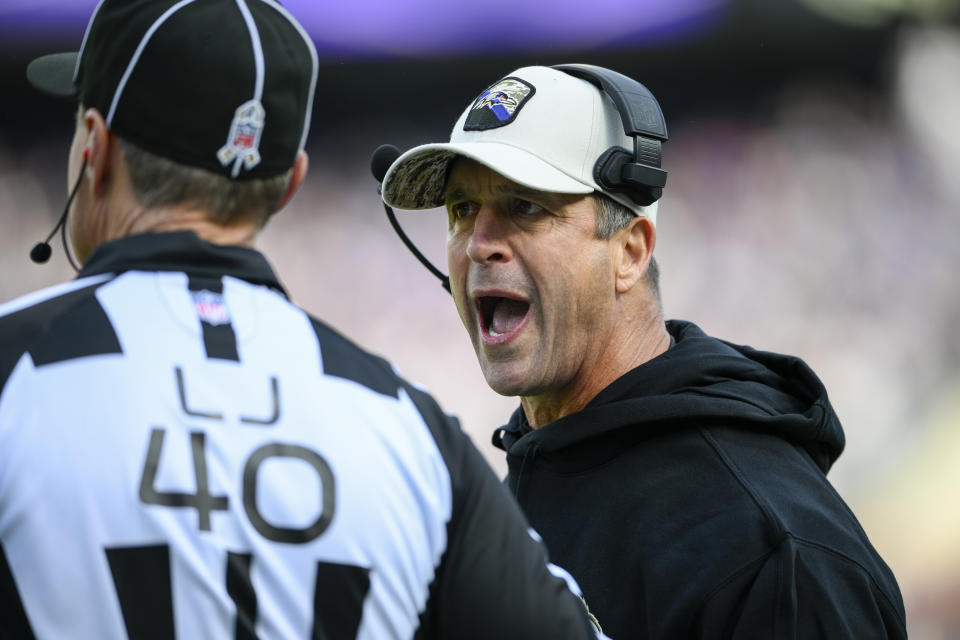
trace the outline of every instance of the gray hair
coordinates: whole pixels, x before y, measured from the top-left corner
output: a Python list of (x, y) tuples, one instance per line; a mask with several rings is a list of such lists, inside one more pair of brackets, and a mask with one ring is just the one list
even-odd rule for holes
[(212, 222), (224, 226), (240, 222), (254, 222), (262, 227), (275, 210), (290, 183), (293, 169), (275, 177), (250, 180), (232, 180), (204, 169), (184, 165), (146, 151), (124, 139), (118, 138), (135, 196), (138, 202), (148, 208), (160, 208), (173, 205), (189, 205), (204, 211)]
[[(596, 235), (598, 239), (611, 239), (614, 234), (627, 226), (636, 215), (633, 211), (601, 192), (595, 192), (590, 196), (593, 201), (596, 212)], [(658, 303), (662, 305), (659, 281), (659, 268), (655, 258), (652, 255), (644, 279), (649, 289)]]

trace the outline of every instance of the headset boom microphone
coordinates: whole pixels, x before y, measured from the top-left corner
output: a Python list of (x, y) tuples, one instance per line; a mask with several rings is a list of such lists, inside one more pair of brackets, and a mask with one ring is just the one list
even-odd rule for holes
[[(416, 247), (400, 226), (391, 207), (384, 202), (384, 209), (393, 228), (405, 245), (424, 266), (441, 281), (441, 285), (449, 294), (450, 290), (449, 278), (431, 263)], [(401, 154), (397, 147), (389, 144), (385, 144), (378, 147), (373, 153), (371, 159), (371, 170), (375, 178), (381, 186), (389, 168)]]
[(70, 252), (66, 237), (66, 219), (68, 215), (70, 205), (78, 190), (87, 164), (86, 156), (85, 155), (76, 181), (69, 195), (63, 211), (57, 223), (45, 240), (36, 244), (31, 250), (29, 255), (31, 260), (38, 264), (43, 264), (47, 262), (51, 256), (52, 250), (49, 242), (59, 228), (61, 232), (61, 237), (66, 255), (70, 264), (76, 272), (80, 270), (74, 261)]

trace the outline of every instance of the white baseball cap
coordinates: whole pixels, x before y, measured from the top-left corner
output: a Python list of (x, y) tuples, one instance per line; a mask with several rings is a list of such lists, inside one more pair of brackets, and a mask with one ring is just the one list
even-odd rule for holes
[(467, 107), (454, 126), (448, 143), (435, 143), (418, 146), (404, 153), (389, 167), (383, 181), (382, 198), (388, 205), (403, 209), (429, 209), (442, 206), (449, 164), (457, 157), (469, 158), (523, 186), (545, 192), (575, 194), (604, 193), (640, 216), (645, 216), (655, 224), (658, 202), (641, 207), (625, 194), (608, 191), (596, 182), (594, 171), (597, 160), (613, 146), (628, 152), (634, 148), (634, 139), (625, 133), (620, 115), (612, 99), (590, 82), (550, 67), (532, 66), (518, 69), (491, 86)]

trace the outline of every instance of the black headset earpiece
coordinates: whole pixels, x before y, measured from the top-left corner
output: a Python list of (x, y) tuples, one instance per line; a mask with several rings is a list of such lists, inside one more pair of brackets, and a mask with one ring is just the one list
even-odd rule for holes
[(609, 96), (618, 110), (625, 133), (634, 139), (633, 155), (619, 147), (611, 147), (598, 158), (594, 167), (594, 180), (606, 190), (615, 193), (622, 193), (641, 206), (647, 206), (660, 198), (666, 182), (667, 172), (661, 169), (661, 144), (668, 139), (666, 124), (659, 104), (650, 91), (640, 83), (617, 72), (599, 66), (580, 64), (562, 64), (551, 67), (592, 83)]

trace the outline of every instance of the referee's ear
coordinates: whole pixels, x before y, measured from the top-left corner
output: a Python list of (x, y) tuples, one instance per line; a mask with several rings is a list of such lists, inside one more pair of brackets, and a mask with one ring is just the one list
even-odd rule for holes
[(303, 150), (299, 152), (292, 168), (291, 179), (286, 191), (277, 204), (276, 210), (278, 211), (284, 207), (300, 187), (307, 173), (309, 162), (307, 153)]
[(111, 154), (118, 151), (113, 148), (115, 143), (101, 113), (95, 108), (87, 108), (83, 115), (83, 125), (85, 129), (85, 150), (87, 162), (87, 171), (90, 186), (94, 195), (99, 197), (103, 195), (111, 170)]

